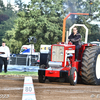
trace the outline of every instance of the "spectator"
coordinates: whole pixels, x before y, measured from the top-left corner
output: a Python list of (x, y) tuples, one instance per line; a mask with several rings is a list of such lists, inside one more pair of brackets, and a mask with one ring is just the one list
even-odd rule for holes
[[(10, 50), (9, 50), (9, 47), (6, 46), (5, 42), (2, 42), (2, 46), (1, 46), (2, 52), (0, 53), (0, 72), (2, 72), (2, 67), (4, 63), (4, 71), (5, 73), (7, 72), (7, 64), (8, 64), (8, 61), (10, 56)], [(4, 52), (2, 53), (2, 52)]]

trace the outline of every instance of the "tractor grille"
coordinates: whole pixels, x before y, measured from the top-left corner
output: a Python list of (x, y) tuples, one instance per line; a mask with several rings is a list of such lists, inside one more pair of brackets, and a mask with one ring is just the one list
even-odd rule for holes
[(53, 46), (52, 51), (52, 61), (60, 61), (60, 62), (64, 61), (64, 47), (62, 46)]

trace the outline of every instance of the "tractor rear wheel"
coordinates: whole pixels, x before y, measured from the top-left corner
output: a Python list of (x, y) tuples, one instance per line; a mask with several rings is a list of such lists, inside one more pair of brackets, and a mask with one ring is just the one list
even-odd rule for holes
[(70, 76), (69, 77), (70, 85), (76, 85), (77, 83), (77, 71), (75, 67), (72, 67), (70, 70)]
[(84, 52), (82, 60), (82, 79), (83, 83), (87, 84), (98, 85), (100, 84), (100, 47), (96, 46), (92, 46), (94, 47), (88, 47)]

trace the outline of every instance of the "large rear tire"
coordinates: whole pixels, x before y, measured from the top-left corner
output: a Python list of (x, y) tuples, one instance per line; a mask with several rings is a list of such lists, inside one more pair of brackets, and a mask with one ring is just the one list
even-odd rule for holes
[(87, 84), (98, 85), (100, 84), (100, 47), (96, 46), (92, 46), (94, 47), (90, 47), (86, 48), (86, 50), (84, 52), (82, 60), (82, 79), (83, 83)]

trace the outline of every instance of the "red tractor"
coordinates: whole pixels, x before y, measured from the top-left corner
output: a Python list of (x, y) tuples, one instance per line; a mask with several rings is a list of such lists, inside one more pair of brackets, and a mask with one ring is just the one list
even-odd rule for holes
[[(44, 63), (44, 65), (42, 62), (42, 69), (39, 69), (38, 72), (38, 79), (40, 83), (44, 83), (46, 79), (49, 79), (50, 82), (57, 78), (69, 78), (69, 81), (71, 85), (76, 85), (77, 82), (80, 78), (82, 82), (86, 84), (99, 85), (100, 83), (100, 47), (97, 46), (89, 43), (87, 43), (88, 34), (88, 30), (86, 29), (85, 43), (82, 44), (80, 49), (79, 52), (78, 61), (75, 61), (75, 45), (69, 42), (70, 43), (65, 42), (65, 32), (66, 20), (71, 14), (80, 15), (90, 15), (87, 13), (70, 13), (64, 20), (63, 25), (63, 29), (62, 42), (57, 44), (53, 44), (51, 47), (51, 49), (48, 55), (48, 58), (46, 55), (45, 57), (40, 55), (40, 65), (43, 59)], [(70, 28), (69, 34), (70, 36), (71, 30), (75, 25), (74, 26)], [(83, 24), (84, 28), (87, 28), (84, 26)], [(67, 37), (68, 39), (68, 34)]]

